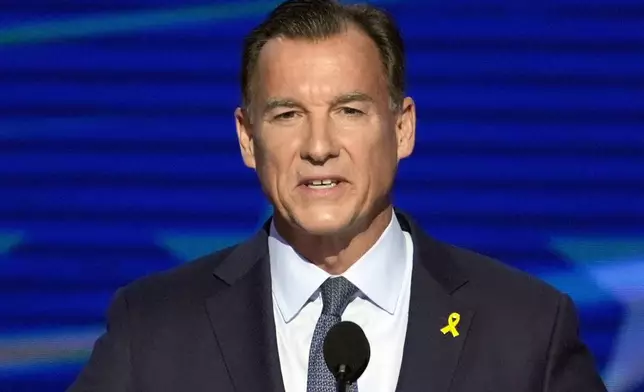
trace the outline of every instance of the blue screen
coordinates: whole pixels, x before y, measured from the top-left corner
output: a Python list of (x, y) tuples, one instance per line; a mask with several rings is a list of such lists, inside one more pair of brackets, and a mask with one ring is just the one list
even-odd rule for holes
[[(232, 113), (240, 101), (239, 72), (243, 36), (277, 4), (273, 1), (100, 0), (90, 1), (1, 0), (0, 17), (0, 391), (62, 391), (70, 384), (90, 353), (94, 340), (104, 330), (105, 312), (115, 289), (145, 275), (175, 266), (247, 238), (271, 213), (254, 173), (241, 163)], [(415, 98), (418, 109), (417, 143), (413, 156), (401, 164), (395, 190), (396, 205), (410, 213), (433, 237), (497, 258), (538, 276), (572, 296), (579, 309), (582, 333), (611, 392), (644, 392), (644, 156), (644, 4), (639, 0), (434, 0), (377, 1), (397, 18), (406, 42), (408, 94)]]

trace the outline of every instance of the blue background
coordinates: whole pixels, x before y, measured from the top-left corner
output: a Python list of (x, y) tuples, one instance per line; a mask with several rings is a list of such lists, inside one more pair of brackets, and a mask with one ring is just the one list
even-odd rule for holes
[[(231, 115), (239, 102), (238, 73), (242, 37), (277, 2), (146, 0), (98, 0), (92, 1), (0, 0), (0, 391), (61, 391), (72, 381), (104, 326), (104, 313), (114, 289), (148, 273), (169, 268), (247, 237), (270, 213), (253, 173), (242, 166)], [(579, 308), (583, 333), (612, 392), (644, 391), (644, 157), (644, 4), (639, 0), (434, 0), (380, 2), (397, 17), (407, 42), (409, 94), (418, 101), (418, 145), (413, 157), (402, 164), (395, 192), (397, 205), (411, 213), (434, 237), (493, 256), (545, 279), (572, 296)]]

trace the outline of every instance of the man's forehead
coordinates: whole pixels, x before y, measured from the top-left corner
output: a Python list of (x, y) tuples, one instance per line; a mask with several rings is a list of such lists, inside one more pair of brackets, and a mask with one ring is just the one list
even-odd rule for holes
[(252, 101), (260, 105), (276, 106), (273, 102), (281, 102), (280, 106), (288, 106), (284, 103), (306, 101), (326, 104), (335, 101), (349, 100), (372, 101), (378, 99), (381, 94), (388, 95), (387, 80), (380, 58), (377, 48), (373, 42), (371, 48), (360, 45), (346, 45), (341, 41), (353, 38), (345, 36), (361, 33), (348, 31), (343, 35), (316, 41), (303, 39), (292, 39), (283, 37), (271, 39), (260, 52), (258, 63), (253, 79), (254, 88)]

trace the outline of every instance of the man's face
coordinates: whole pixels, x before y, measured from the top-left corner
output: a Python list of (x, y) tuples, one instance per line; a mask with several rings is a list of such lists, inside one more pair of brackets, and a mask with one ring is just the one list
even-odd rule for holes
[(320, 41), (298, 40), (275, 38), (266, 43), (260, 54), (252, 88), (253, 92), (250, 114), (238, 109), (236, 115), (239, 140), (245, 164), (256, 170), (264, 191), (271, 200), (277, 213), (290, 224), (314, 235), (338, 234), (370, 219), (389, 204), (389, 195), (399, 160), (412, 153), (415, 130), (415, 111), (412, 99), (406, 99), (400, 112), (391, 111), (387, 82), (376, 45), (358, 29), (350, 28), (345, 32)]

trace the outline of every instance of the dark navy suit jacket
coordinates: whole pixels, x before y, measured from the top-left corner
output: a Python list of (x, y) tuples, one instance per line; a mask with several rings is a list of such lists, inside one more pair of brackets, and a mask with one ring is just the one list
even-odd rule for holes
[[(538, 280), (486, 257), (436, 241), (428, 236), (404, 214), (397, 213), (401, 226), (411, 234), (415, 248), (408, 327), (397, 391), (462, 392), (468, 391), (535, 392), (597, 392), (606, 390), (587, 349), (579, 339), (577, 315), (570, 298)], [(147, 277), (119, 290), (109, 310), (107, 331), (96, 343), (90, 360), (69, 391), (140, 392), (284, 392), (276, 342), (273, 314), (266, 227), (244, 243), (204, 257), (173, 270)], [(441, 333), (452, 313), (459, 313), (458, 336)]]

